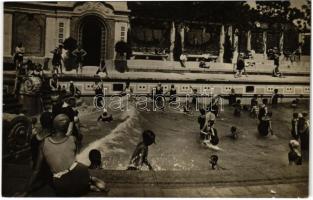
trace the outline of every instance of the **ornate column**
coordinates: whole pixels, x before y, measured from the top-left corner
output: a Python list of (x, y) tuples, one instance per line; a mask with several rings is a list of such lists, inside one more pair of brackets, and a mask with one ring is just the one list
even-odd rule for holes
[(281, 56), (283, 56), (284, 44), (284, 32), (282, 31), (280, 36), (279, 45), (279, 51), (280, 49)]
[(232, 25), (229, 25), (228, 28), (227, 35), (229, 36), (230, 40), (231, 46), (233, 46), (233, 39), (232, 34), (233, 36), (233, 30)]
[(184, 51), (184, 43), (185, 29), (183, 24), (180, 29), (181, 43), (182, 51)]
[(238, 45), (239, 39), (239, 30), (236, 28), (234, 31), (234, 36), (233, 45), (234, 51), (238, 52), (239, 50), (239, 43)]
[(264, 52), (263, 50), (263, 55), (264, 59), (267, 59), (267, 32), (265, 31), (263, 31), (263, 48)]
[(172, 61), (174, 60), (173, 51), (174, 51), (175, 41), (175, 34), (176, 32), (174, 20), (171, 24), (170, 37), (170, 47), (169, 60)]
[(225, 36), (224, 25), (221, 25), (220, 35), (219, 46), (219, 56), (218, 61), (222, 63), (223, 61), (224, 52), (224, 48)]
[(247, 35), (247, 50), (250, 51), (251, 51), (251, 30), (248, 30)]

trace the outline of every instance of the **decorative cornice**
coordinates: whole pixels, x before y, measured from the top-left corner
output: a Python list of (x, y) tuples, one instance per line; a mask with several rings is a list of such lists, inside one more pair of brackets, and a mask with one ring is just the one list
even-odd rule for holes
[(76, 13), (83, 13), (87, 11), (89, 11), (87, 12), (97, 11), (105, 15), (113, 15), (113, 10), (110, 8), (105, 6), (103, 3), (99, 2), (85, 2), (85, 3), (74, 8), (73, 12)]

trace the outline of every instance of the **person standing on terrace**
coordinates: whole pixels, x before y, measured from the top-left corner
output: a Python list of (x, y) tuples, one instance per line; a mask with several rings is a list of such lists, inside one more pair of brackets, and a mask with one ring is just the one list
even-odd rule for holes
[(25, 52), (25, 48), (24, 48), (22, 43), (20, 42), (15, 49), (14, 62), (14, 63), (16, 67), (17, 70), (23, 63), (23, 57)]
[(233, 54), (232, 60), (233, 68), (233, 72), (236, 72), (236, 67), (238, 59), (239, 56), (238, 51), (234, 51)]
[(283, 75), (279, 70), (280, 62), (279, 58), (280, 60), (280, 54), (277, 49), (277, 47), (274, 47), (274, 65), (275, 67), (272, 74), (274, 78), (275, 77), (283, 77)]
[(184, 51), (180, 56), (180, 60), (181, 66), (185, 68), (186, 67), (187, 57)]
[(52, 61), (53, 69), (53, 73), (57, 73), (57, 74), (59, 73), (59, 69), (60, 67), (60, 71), (61, 75), (63, 73), (62, 70), (62, 53), (63, 45), (60, 45), (57, 47), (52, 51), (51, 52), (53, 55)]
[(84, 57), (88, 54), (87, 53), (84, 49), (83, 50), (79, 44), (77, 48), (78, 49), (75, 49), (72, 53), (76, 58), (76, 62), (78, 63), (78, 67), (76, 69), (76, 74), (78, 74), (78, 69), (80, 69), (81, 70), (81, 74), (82, 73), (82, 69)]
[(234, 77), (237, 78), (237, 77), (241, 77), (242, 75), (243, 72), (246, 76), (246, 77), (248, 76), (245, 68), (244, 56), (243, 53), (240, 53), (237, 60), (237, 71)]

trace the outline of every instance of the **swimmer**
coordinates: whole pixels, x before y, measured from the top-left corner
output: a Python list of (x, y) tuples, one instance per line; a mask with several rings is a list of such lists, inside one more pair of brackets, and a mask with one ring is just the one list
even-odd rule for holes
[(113, 121), (113, 118), (111, 114), (109, 115), (106, 109), (107, 108), (103, 108), (103, 113), (98, 117), (97, 121), (103, 120), (101, 121), (105, 122), (109, 122)]

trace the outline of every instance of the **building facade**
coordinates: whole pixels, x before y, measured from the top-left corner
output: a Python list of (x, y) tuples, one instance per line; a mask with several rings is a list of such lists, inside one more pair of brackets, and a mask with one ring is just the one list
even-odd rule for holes
[(25, 48), (25, 56), (37, 60), (42, 60), (43, 58), (52, 57), (51, 51), (64, 41), (67, 38), (72, 37), (89, 53), (86, 57), (86, 65), (97, 65), (101, 59), (112, 59), (114, 56), (114, 44), (120, 40), (127, 40), (127, 32), (129, 24), (128, 10), (126, 2), (5, 2), (4, 7), (4, 57), (8, 59), (12, 58), (15, 48), (20, 41)]
[(190, 55), (210, 54), (218, 58), (217, 61), (222, 62), (234, 51), (244, 52), (254, 50), (256, 54), (265, 58), (268, 49), (276, 47), (282, 52), (294, 52), (298, 47), (300, 42), (304, 40), (293, 26), (289, 24), (268, 24), (254, 21), (250, 27), (244, 27), (240, 24), (214, 23), (203, 21), (183, 21), (172, 19), (161, 19), (142, 17), (133, 17), (126, 1), (119, 2), (4, 2), (4, 61), (11, 61), (14, 54), (14, 50), (18, 43), (22, 42), (26, 51), (25, 55), (36, 61), (52, 57), (51, 51), (69, 37), (75, 39), (88, 53), (85, 59), (85, 65), (98, 65), (101, 59), (110, 60), (115, 57), (114, 45), (121, 40), (128, 41), (132, 48), (134, 54), (146, 58), (145, 54), (153, 56), (157, 51), (166, 56), (153, 57), (158, 59), (171, 60), (178, 60), (180, 55), (183, 51)]

